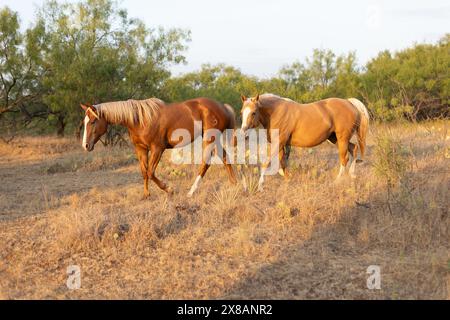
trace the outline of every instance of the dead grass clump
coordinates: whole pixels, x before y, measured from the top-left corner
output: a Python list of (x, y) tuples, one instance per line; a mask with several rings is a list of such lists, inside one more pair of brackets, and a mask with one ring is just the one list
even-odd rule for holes
[(237, 185), (235, 186), (222, 188), (218, 190), (214, 190), (212, 193), (213, 200), (215, 204), (219, 208), (223, 210), (227, 210), (235, 206), (237, 202), (240, 198), (242, 193), (241, 185)]
[(248, 166), (239, 165), (238, 168), (240, 172), (241, 178), (240, 176), (241, 181), (240, 181), (246, 190), (245, 190), (249, 195), (253, 195), (257, 193), (258, 191), (259, 177), (259, 171), (257, 167), (252, 168), (246, 167)]

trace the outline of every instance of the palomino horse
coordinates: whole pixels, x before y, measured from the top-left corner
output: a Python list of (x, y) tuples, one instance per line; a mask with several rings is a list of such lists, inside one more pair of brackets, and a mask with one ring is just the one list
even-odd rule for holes
[[(369, 114), (363, 103), (355, 98), (346, 99), (331, 98), (307, 104), (300, 104), (294, 101), (271, 94), (265, 94), (251, 98), (241, 96), (243, 104), (242, 109), (242, 128), (244, 132), (249, 128), (254, 128), (260, 124), (269, 131), (269, 140), (271, 137), (274, 129), (278, 129), (278, 150), (271, 150), (272, 156), (268, 159), (276, 158), (276, 152), (281, 165), (280, 174), (284, 176), (291, 146), (302, 147), (314, 147), (327, 140), (337, 145), (339, 151), (340, 169), (338, 179), (342, 176), (349, 160), (349, 152), (353, 157), (350, 172), (351, 178), (355, 178), (355, 166), (358, 147), (349, 141), (356, 132), (360, 152), (362, 160), (365, 152), (366, 140), (369, 124)], [(267, 162), (262, 165), (261, 176), (259, 182), (259, 189), (262, 190), (265, 171), (269, 164)]]
[[(109, 124), (115, 124), (127, 127), (139, 161), (142, 175), (144, 180), (144, 198), (149, 197), (148, 182), (150, 178), (160, 188), (168, 193), (172, 193), (172, 189), (155, 176), (155, 171), (165, 149), (169, 149), (187, 146), (199, 136), (203, 135), (203, 145), (202, 164), (197, 178), (187, 196), (192, 196), (209, 167), (211, 158), (217, 143), (216, 137), (206, 136), (205, 132), (209, 130), (221, 133), (228, 129), (235, 129), (235, 115), (231, 107), (206, 98), (199, 98), (177, 103), (167, 104), (155, 98), (144, 100), (133, 100), (105, 103), (97, 105), (80, 105), (85, 110), (84, 133), (82, 145), (86, 151), (92, 151), (95, 144), (106, 131)], [(236, 184), (236, 178), (233, 169), (224, 155), (223, 160), (231, 182)], [(179, 129), (188, 134), (188, 138), (182, 137), (177, 133)]]

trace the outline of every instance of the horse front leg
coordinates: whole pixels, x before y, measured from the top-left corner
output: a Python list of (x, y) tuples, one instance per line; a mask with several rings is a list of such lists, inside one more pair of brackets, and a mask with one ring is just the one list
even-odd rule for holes
[(269, 146), (269, 158), (266, 162), (262, 164), (260, 178), (258, 184), (258, 191), (261, 192), (263, 191), (264, 177), (268, 172), (267, 172), (270, 166), (270, 173), (275, 174), (281, 170), (280, 165), (280, 158), (285, 156), (284, 155), (284, 145), (282, 145), (271, 143)]
[(143, 199), (144, 199), (148, 198), (150, 194), (148, 188), (148, 176), (147, 172), (148, 168), (148, 152), (149, 152), (147, 148), (139, 146), (136, 146), (135, 149), (136, 154), (139, 160), (140, 164), (141, 173), (144, 181), (144, 190)]
[(287, 171), (287, 167), (288, 161), (290, 155), (291, 147), (290, 145), (285, 145), (285, 147), (281, 149), (280, 150), (279, 154), (280, 168), (278, 172), (280, 176), (285, 177), (283, 178), (288, 178), (289, 176)]
[(173, 189), (171, 188), (165, 183), (156, 177), (155, 173), (163, 152), (164, 152), (164, 148), (157, 146), (152, 146), (151, 149), (151, 154), (149, 164), (148, 177), (161, 189), (169, 194), (173, 194)]
[(231, 165), (228, 161), (227, 156), (227, 152), (225, 148), (223, 146), (222, 149), (222, 160), (226, 169), (229, 179), (229, 180), (232, 184), (236, 184), (237, 182), (236, 175)]

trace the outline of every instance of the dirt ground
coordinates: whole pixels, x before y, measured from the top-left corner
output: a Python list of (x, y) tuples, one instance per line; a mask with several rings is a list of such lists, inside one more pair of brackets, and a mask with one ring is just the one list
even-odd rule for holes
[[(166, 152), (156, 174), (176, 190), (170, 197), (150, 183), (151, 197), (142, 201), (142, 179), (132, 146), (108, 148), (98, 145), (93, 153), (85, 153), (76, 139), (48, 137), (19, 137), (8, 143), (0, 142), (0, 299), (214, 299), (218, 298), (261, 299), (450, 299), (449, 215), (450, 121), (440, 121), (417, 124), (376, 125), (371, 128), (367, 160), (357, 166), (358, 177), (354, 182), (349, 178), (334, 184), (338, 170), (337, 149), (326, 143), (314, 149), (294, 149), (290, 163), (290, 177), (269, 176), (263, 193), (256, 192), (257, 168), (245, 168), (249, 191), (244, 191), (240, 185), (231, 185), (222, 166), (212, 166), (194, 198), (185, 197), (196, 176), (197, 165), (175, 165), (170, 162), (170, 151)], [(72, 291), (67, 286), (67, 268), (72, 265), (80, 266), (82, 288)], [(381, 289), (369, 290), (367, 268), (372, 265), (380, 266)]]

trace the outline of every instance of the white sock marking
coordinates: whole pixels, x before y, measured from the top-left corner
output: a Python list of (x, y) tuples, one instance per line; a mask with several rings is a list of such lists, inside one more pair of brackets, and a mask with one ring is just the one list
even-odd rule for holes
[(337, 177), (337, 179), (341, 178), (341, 177), (345, 172), (345, 168), (346, 168), (345, 166), (341, 164), (339, 173)]
[(350, 177), (353, 179), (357, 178), (356, 177), (355, 171), (356, 167), (356, 158), (352, 161), (349, 171)]
[(188, 197), (192, 197), (192, 196), (196, 190), (197, 190), (202, 178), (199, 174), (196, 179), (190, 190), (188, 194)]

